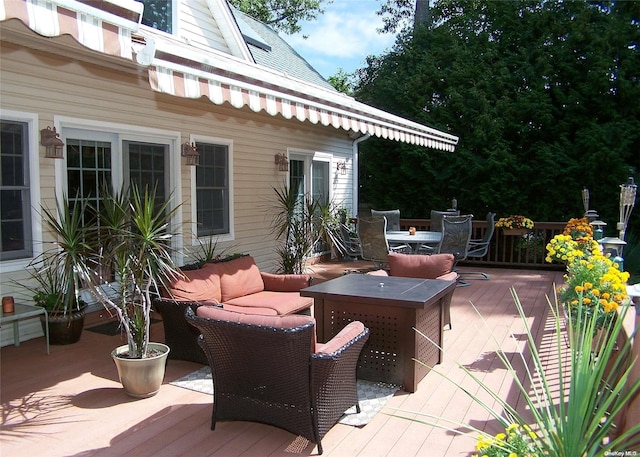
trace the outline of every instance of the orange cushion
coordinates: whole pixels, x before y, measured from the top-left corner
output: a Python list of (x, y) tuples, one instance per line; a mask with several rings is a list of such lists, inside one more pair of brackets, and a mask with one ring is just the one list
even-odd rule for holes
[(366, 275), (377, 276), (385, 276), (383, 277), (389, 276), (389, 275), (386, 270), (382, 269), (377, 270), (371, 271), (366, 273)]
[(225, 304), (255, 308), (256, 307), (261, 307), (273, 309), (280, 315), (292, 314), (311, 307), (313, 303), (313, 299), (309, 297), (301, 297), (299, 292), (275, 292), (267, 290), (225, 301)]
[(293, 292), (297, 292), (304, 288), (309, 286), (310, 276), (305, 274), (277, 274), (261, 272), (262, 279), (264, 284), (264, 290), (272, 291)]
[(388, 256), (388, 262), (391, 276), (396, 276), (427, 279), (435, 279), (440, 276), (451, 272), (454, 264), (454, 256), (451, 254), (440, 254), (428, 255), (410, 254), (390, 253)]
[[(301, 315), (272, 316), (268, 315), (250, 314), (225, 310), (218, 307), (200, 306), (196, 312), (199, 317), (247, 324), (271, 327), (284, 328), (293, 328), (301, 326), (311, 322), (315, 323), (315, 319), (311, 316)], [(316, 350), (315, 331), (314, 329), (311, 350), (313, 354)]]
[(178, 278), (171, 281), (167, 289), (167, 295), (172, 298), (178, 301), (204, 301), (211, 300), (215, 302), (221, 300), (221, 284), (218, 276), (212, 269), (213, 264), (205, 264), (201, 269), (183, 271), (185, 278)]
[(221, 301), (226, 302), (232, 299), (264, 290), (264, 285), (262, 277), (253, 257), (249, 256), (244, 256), (228, 261), (211, 264), (219, 276), (221, 292)]
[(346, 344), (362, 333), (364, 330), (364, 325), (358, 321), (353, 321), (346, 326), (328, 342), (323, 344), (319, 342), (316, 346), (316, 353), (321, 354), (330, 354), (335, 352), (340, 349)]
[(223, 304), (222, 307), (226, 310), (240, 313), (251, 314), (266, 315), (277, 316), (278, 314), (276, 310), (269, 308), (259, 307), (239, 306), (228, 304)]

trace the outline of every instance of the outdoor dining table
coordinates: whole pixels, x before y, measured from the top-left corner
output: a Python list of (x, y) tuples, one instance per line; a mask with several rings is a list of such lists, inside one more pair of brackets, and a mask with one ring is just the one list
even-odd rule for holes
[(435, 246), (439, 244), (442, 238), (442, 233), (434, 231), (416, 231), (414, 235), (410, 235), (408, 231), (387, 231), (386, 234), (387, 241), (391, 243), (400, 243), (409, 245), (412, 249), (413, 253), (417, 253), (421, 245), (426, 245)]

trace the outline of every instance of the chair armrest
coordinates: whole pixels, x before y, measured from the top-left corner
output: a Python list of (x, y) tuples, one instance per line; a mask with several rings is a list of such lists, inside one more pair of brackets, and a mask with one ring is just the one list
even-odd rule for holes
[[(343, 330), (324, 346), (323, 351), (330, 351), (335, 342), (336, 347), (340, 346), (337, 350), (331, 353), (323, 353), (317, 352), (311, 355), (312, 395), (318, 415), (318, 426), (320, 438), (337, 422), (346, 409), (358, 403), (358, 398), (356, 384), (356, 374), (358, 359), (363, 348), (369, 337), (369, 329), (358, 322), (351, 322)], [(359, 334), (342, 345), (336, 339), (341, 334), (340, 339), (357, 328), (363, 329)]]
[(447, 273), (445, 274), (437, 277), (436, 279), (440, 280), (455, 281), (459, 278), (459, 274), (457, 272), (453, 271), (449, 273)]
[(262, 279), (264, 284), (265, 290), (280, 292), (298, 292), (302, 289), (307, 287), (311, 284), (312, 276), (305, 274), (276, 274), (264, 272), (261, 272)]
[(346, 326), (327, 343), (318, 343), (316, 346), (316, 354), (332, 354), (340, 350), (353, 340), (362, 334), (365, 329), (364, 325), (358, 321), (353, 321)]

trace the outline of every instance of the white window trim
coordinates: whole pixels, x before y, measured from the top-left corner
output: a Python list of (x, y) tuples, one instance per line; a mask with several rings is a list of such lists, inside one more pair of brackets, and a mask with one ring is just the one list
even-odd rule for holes
[[(305, 164), (305, 192), (309, 192), (311, 188), (313, 161), (324, 162), (329, 162), (329, 178), (331, 179), (332, 168), (335, 168), (334, 163), (338, 158), (331, 153), (327, 152), (315, 151), (289, 147), (287, 150), (287, 155), (289, 160), (304, 160)], [(332, 200), (334, 192), (334, 186), (330, 181), (329, 190), (329, 199)], [(287, 184), (289, 181), (287, 178)]]
[(15, 111), (0, 109), (0, 118), (13, 121), (23, 122), (27, 123), (29, 172), (30, 185), (31, 229), (32, 257), (2, 261), (0, 263), (0, 273), (6, 273), (21, 270), (27, 267), (32, 260), (42, 253), (42, 224), (40, 210), (40, 184), (39, 129), (38, 114), (34, 113)]
[[(115, 188), (119, 188), (122, 184), (124, 179), (123, 160), (121, 148), (123, 140), (167, 144), (169, 147), (169, 188), (172, 198), (171, 209), (182, 203), (181, 170), (182, 164), (180, 151), (181, 137), (180, 132), (161, 129), (157, 129), (127, 124), (104, 122), (64, 116), (54, 116), (54, 124), (62, 140), (66, 145), (67, 131), (80, 130), (87, 130), (117, 137), (112, 153), (112, 180)], [(55, 187), (57, 198), (61, 200), (67, 188), (67, 178), (66, 161), (58, 160), (55, 165)], [(180, 264), (183, 259), (181, 254), (184, 243), (182, 232), (183, 222), (182, 211), (176, 211), (171, 222), (173, 227), (178, 227), (177, 234), (173, 239), (173, 246), (179, 258), (174, 259)], [(93, 139), (102, 140), (99, 137)]]
[(197, 237), (197, 204), (196, 181), (196, 167), (190, 167), (190, 177), (191, 211), (191, 221), (190, 228), (192, 235), (192, 246), (199, 246), (201, 242), (205, 241), (209, 239), (214, 239), (220, 242), (227, 242), (235, 240), (234, 208), (233, 153), (233, 140), (224, 138), (198, 135), (191, 135), (189, 139), (189, 143), (203, 143), (219, 145), (223, 145), (228, 147), (228, 160), (229, 198), (229, 234), (209, 235), (201, 237)]

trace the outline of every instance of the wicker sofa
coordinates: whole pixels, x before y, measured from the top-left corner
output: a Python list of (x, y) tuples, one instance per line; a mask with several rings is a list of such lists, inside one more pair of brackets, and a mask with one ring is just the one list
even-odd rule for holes
[(314, 318), (304, 315), (270, 316), (252, 315), (227, 311), (216, 307), (200, 306), (195, 313), (188, 308), (185, 319), (202, 332), (199, 342), (207, 356), (213, 375), (214, 391), (211, 430), (215, 429), (218, 420), (239, 420), (260, 422), (276, 426), (308, 439), (318, 445), (318, 455), (323, 453), (321, 440), (347, 409), (354, 405), (360, 413), (356, 385), (356, 367), (359, 355), (369, 336), (369, 331), (360, 321), (352, 321), (329, 341), (323, 344), (316, 342)]
[(185, 278), (175, 279), (163, 293), (163, 298), (154, 300), (154, 309), (162, 316), (165, 335), (165, 342), (171, 349), (169, 357), (173, 359), (186, 360), (206, 364), (207, 360), (197, 342), (199, 332), (187, 323), (184, 316), (187, 307), (194, 309), (202, 305), (213, 305), (229, 310), (248, 314), (269, 315), (310, 314), (313, 299), (300, 296), (299, 290), (311, 284), (311, 275), (279, 275), (260, 271), (252, 256), (246, 255), (229, 260), (207, 264), (197, 269), (183, 271)]

